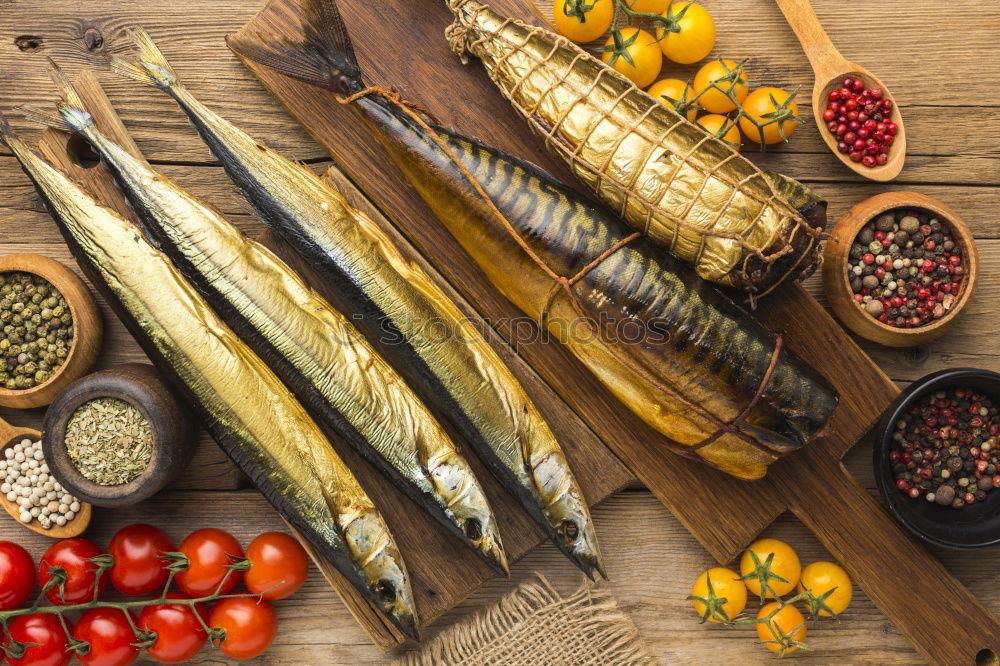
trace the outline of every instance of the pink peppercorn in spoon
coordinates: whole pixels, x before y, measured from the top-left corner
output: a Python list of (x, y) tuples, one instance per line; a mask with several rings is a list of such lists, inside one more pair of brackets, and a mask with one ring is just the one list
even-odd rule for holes
[[(822, 137), (830, 149), (845, 165), (866, 178), (881, 182), (892, 180), (899, 174), (905, 161), (906, 137), (900, 110), (885, 85), (870, 71), (845, 59), (838, 51), (825, 32), (808, 0), (775, 0), (798, 39), (814, 71), (815, 83), (812, 98), (813, 112)], [(857, 120), (847, 120), (845, 116), (850, 111), (870, 116), (877, 113), (884, 118), (874, 121), (892, 128), (863, 127), (870, 117), (858, 123), (858, 128), (851, 128), (848, 124)], [(851, 108), (840, 108), (832, 114), (823, 115), (836, 103), (840, 107), (847, 101), (852, 101)], [(861, 97), (861, 111), (856, 110), (855, 97)], [(873, 103), (875, 107), (866, 113), (864, 103)], [(842, 94), (845, 88), (854, 95)], [(838, 123), (841, 116), (848, 122)], [(853, 145), (860, 140), (864, 145)], [(885, 135), (892, 137), (885, 142)]]

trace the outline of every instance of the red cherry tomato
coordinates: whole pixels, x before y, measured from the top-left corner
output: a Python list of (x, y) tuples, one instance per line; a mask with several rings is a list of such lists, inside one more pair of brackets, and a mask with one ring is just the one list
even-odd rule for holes
[(212, 610), (209, 621), (210, 626), (225, 629), (225, 637), (219, 648), (223, 654), (235, 659), (251, 659), (263, 653), (271, 644), (277, 632), (277, 616), (273, 608), (268, 602), (246, 597), (222, 599)]
[(73, 634), (76, 639), (87, 642), (90, 646), (86, 655), (78, 655), (79, 661), (86, 666), (127, 666), (138, 658), (139, 649), (132, 644), (136, 642), (136, 637), (123, 611), (109, 608), (96, 608), (86, 611), (76, 624)]
[[(89, 540), (77, 537), (58, 541), (45, 552), (39, 563), (38, 582), (43, 586), (51, 577), (50, 568), (58, 566), (65, 570), (67, 577), (63, 587), (62, 596), (58, 585), (52, 587), (45, 594), (50, 603), (57, 605), (67, 605), (87, 602), (93, 600), (97, 566), (88, 560), (102, 554), (100, 548)], [(106, 577), (102, 576), (99, 585), (99, 592), (103, 593), (106, 586)]]
[[(11, 638), (17, 643), (32, 643), (20, 658), (6, 657), (10, 666), (64, 666), (70, 663), (73, 654), (68, 651), (68, 639), (56, 615), (49, 613), (24, 615), (16, 617), (9, 622), (8, 629)], [(10, 645), (10, 641), (5, 638), (2, 644), (6, 647)], [(69, 619), (66, 626), (70, 626)]]
[[(231, 558), (242, 558), (244, 554), (239, 542), (231, 535), (225, 531), (213, 528), (205, 528), (193, 532), (181, 542), (178, 550), (188, 558), (189, 564), (187, 569), (178, 573), (175, 578), (182, 591), (194, 598), (212, 595), (226, 574)], [(235, 588), (243, 573), (234, 570), (229, 576), (219, 594), (225, 594)]]
[(169, 573), (165, 566), (167, 563), (161, 557), (161, 553), (175, 551), (176, 548), (170, 538), (160, 529), (146, 524), (135, 524), (124, 527), (115, 534), (110, 543), (108, 551), (115, 559), (115, 563), (108, 573), (113, 586), (123, 594), (136, 596), (147, 595), (162, 589), (166, 582)]
[[(200, 621), (189, 606), (177, 604), (158, 604), (142, 608), (137, 624), (140, 628), (154, 632), (156, 636), (155, 642), (146, 652), (160, 663), (179, 663), (191, 658), (201, 649), (207, 639), (207, 635)], [(198, 615), (207, 621), (207, 611), (202, 603), (195, 606)], [(169, 592), (167, 599), (188, 599), (186, 595), (176, 592)]]
[(0, 541), (0, 610), (8, 610), (20, 608), (29, 597), (34, 587), (34, 561), (28, 552), (18, 544), (8, 541)]
[(303, 584), (308, 573), (308, 557), (301, 545), (289, 535), (278, 532), (266, 532), (255, 538), (247, 548), (246, 555), (251, 564), (250, 568), (245, 574), (245, 584), (251, 592), (262, 595), (266, 600), (279, 600), (294, 594)]

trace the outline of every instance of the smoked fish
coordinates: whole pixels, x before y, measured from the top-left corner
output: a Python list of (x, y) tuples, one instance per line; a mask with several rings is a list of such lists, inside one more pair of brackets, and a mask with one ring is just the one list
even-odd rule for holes
[(103, 158), (151, 238), (221, 316), (300, 398), (310, 411), (339, 438), (346, 439), (400, 488), (500, 573), (509, 575), (495, 515), (471, 467), (419, 398), (349, 322), (268, 249), (251, 240), (227, 220), (100, 132), (74, 87), (54, 69), (64, 100), (57, 106), (67, 129), (85, 138)]
[(354, 314), (352, 321), (439, 416), (448, 419), (510, 493), (518, 499), (560, 549), (589, 576), (604, 571), (593, 523), (583, 494), (554, 435), (523, 388), (475, 326), (421, 269), (404, 257), (387, 234), (308, 169), (271, 150), (205, 107), (182, 85), (161, 52), (143, 31), (132, 32), (138, 51), (137, 59), (116, 57), (111, 64), (117, 72), (164, 90), (181, 106), (218, 159), (264, 221), (311, 263), (335, 288), (340, 300), (333, 303), (340, 311)]
[(479, 59), (493, 82), (553, 154), (563, 159), (578, 178), (629, 224), (694, 267), (702, 278), (747, 292), (753, 298), (764, 296), (784, 281), (804, 280), (819, 264), (822, 249), (821, 234), (826, 222), (826, 203), (797, 181), (759, 169), (748, 159), (635, 86), (628, 79), (564, 37), (501, 15), (475, 0), (446, 0), (456, 19), (446, 32), (452, 47), (464, 60), (469, 54)]
[[(673, 440), (681, 453), (693, 455), (742, 480), (760, 478), (776, 458), (807, 443), (825, 424), (839, 399), (828, 383), (790, 350), (778, 348), (776, 337), (733, 301), (675, 257), (632, 230), (608, 209), (595, 207), (537, 167), (428, 121), (421, 122), (403, 106), (377, 93), (356, 95), (366, 90), (336, 7), (328, 0), (311, 3), (305, 42), (297, 45), (272, 42), (265, 48), (240, 44), (246, 55), (294, 76), (354, 97), (354, 106), (436, 214), (509, 300), (548, 328), (635, 414)], [(557, 276), (583, 276), (564, 291), (538, 261)], [(513, 227), (513, 234), (487, 204), (484, 193)], [(485, 192), (478, 192), (469, 180), (470, 174)], [(719, 425), (734, 423), (728, 431)]]
[(293, 528), (306, 538), (318, 555), (332, 564), (405, 633), (416, 638), (416, 614), (409, 579), (398, 549), (377, 509), (310, 417), (267, 366), (218, 317), (164, 255), (145, 239), (140, 229), (100, 204), (59, 170), (50, 165), (13, 134), (5, 119), (0, 118), (0, 138), (11, 150), (39, 192), (84, 271), (101, 290), (154, 363), (187, 398), (212, 436)]

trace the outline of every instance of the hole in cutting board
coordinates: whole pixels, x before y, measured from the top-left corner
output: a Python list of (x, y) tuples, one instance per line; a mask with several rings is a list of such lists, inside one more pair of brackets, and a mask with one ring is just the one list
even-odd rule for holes
[(992, 650), (987, 648), (979, 651), (976, 655), (975, 662), (977, 666), (995, 666), (1000, 663), (1000, 659), (996, 653)]
[(100, 163), (100, 155), (96, 153), (86, 140), (76, 134), (69, 138), (66, 148), (67, 154), (73, 163), (83, 168), (88, 169), (95, 167)]

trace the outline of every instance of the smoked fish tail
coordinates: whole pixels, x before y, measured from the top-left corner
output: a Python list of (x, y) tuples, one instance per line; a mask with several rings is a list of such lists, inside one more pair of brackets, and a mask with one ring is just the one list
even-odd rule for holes
[(254, 482), (266, 498), (323, 559), (331, 563), (408, 636), (416, 638), (417, 618), (409, 579), (399, 551), (377, 509), (300, 404), (292, 398), (273, 372), (218, 318), (197, 291), (182, 277), (165, 255), (151, 245), (134, 225), (99, 204), (85, 191), (18, 139), (0, 118), (0, 139), (10, 148), (40, 194), (85, 273), (99, 287), (151, 359), (187, 399), (221, 447)]
[(101, 155), (149, 235), (225, 321), (247, 341), (338, 440), (347, 442), (378, 467), (395, 485), (501, 574), (508, 575), (507, 560), (495, 529), (496, 519), (471, 466), (417, 395), (358, 332), (350, 321), (312, 290), (301, 277), (265, 247), (246, 237), (239, 229), (99, 131), (71, 83), (56, 74), (65, 100), (58, 105), (66, 126), (87, 139)]
[(806, 209), (796, 208), (771, 178), (746, 158), (633, 85), (628, 79), (562, 36), (502, 15), (475, 0), (447, 0), (456, 19), (445, 33), (454, 51), (466, 61), (470, 55), (477, 57), (498, 89), (551, 152), (566, 162), (576, 176), (627, 223), (695, 268), (702, 278), (746, 292), (753, 301), (784, 283), (800, 280), (819, 264), (822, 248), (822, 231), (826, 221), (825, 205), (809, 204)]
[(309, 0), (300, 3), (303, 19), (304, 41), (292, 42), (282, 38), (258, 36), (256, 40), (247, 39), (234, 35), (228, 35), (226, 39), (228, 46), (239, 55), (306, 82), (345, 95), (351, 95), (363, 89), (362, 76), (347, 29), (335, 0)]
[[(395, 268), (395, 274), (383, 273), (375, 303), (392, 331), (410, 344), (394, 346), (392, 352), (409, 370), (408, 378), (423, 389), (427, 402), (434, 401), (462, 433), (494, 474), (570, 560), (588, 575), (605, 574), (595, 529), (586, 500), (560, 445), (523, 388), (478, 331), (468, 323), (455, 305), (428, 277), (405, 260), (377, 228), (354, 211), (355, 223), (375, 239), (379, 254)], [(229, 38), (229, 45), (238, 53), (294, 77), (346, 96), (365, 89), (349, 38), (334, 0), (306, 0), (303, 4), (305, 40), (298, 43), (262, 37), (252, 41)], [(330, 266), (338, 239), (327, 229), (299, 230), (293, 239), (302, 253), (320, 266)], [(456, 335), (446, 346), (422, 341), (421, 321), (445, 321)], [(361, 113), (371, 123), (381, 104), (375, 96), (359, 98)], [(406, 305), (407, 317), (394, 315)]]

